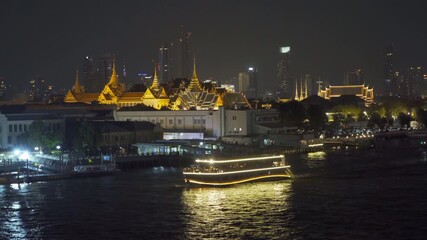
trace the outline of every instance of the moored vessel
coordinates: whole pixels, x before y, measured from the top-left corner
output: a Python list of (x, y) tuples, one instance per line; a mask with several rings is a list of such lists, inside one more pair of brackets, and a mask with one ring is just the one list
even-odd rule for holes
[(284, 155), (277, 155), (275, 156), (263, 156), (257, 157), (222, 160), (206, 159), (199, 159), (195, 160), (195, 165), (184, 169), (183, 174), (185, 178), (185, 182), (190, 184), (212, 186), (224, 186), (247, 182), (265, 180), (278, 180), (292, 178), (292, 173), (289, 165), (286, 164)]

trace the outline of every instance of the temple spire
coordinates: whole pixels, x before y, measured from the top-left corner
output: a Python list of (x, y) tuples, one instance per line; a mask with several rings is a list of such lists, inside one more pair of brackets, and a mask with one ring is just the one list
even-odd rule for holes
[(154, 69), (154, 76), (153, 81), (151, 87), (153, 89), (159, 89), (160, 85), (157, 77), (157, 69), (156, 64), (155, 62)]
[(113, 59), (112, 72), (109, 83), (108, 84), (108, 85), (117, 86), (118, 84), (118, 80), (116, 70), (115, 60), (115, 56), (113, 54)]
[(298, 83), (299, 82), (295, 81), (295, 100), (299, 101), (297, 100), (299, 100), (298, 87)]
[(305, 84), (305, 98), (308, 98), (308, 82), (307, 77), (306, 75)]
[(192, 79), (197, 79), (198, 80), (197, 74), (196, 71), (196, 60), (195, 55), (194, 53), (193, 68), (193, 74)]
[(73, 89), (75, 93), (80, 93), (81, 91), (81, 85), (80, 87), (78, 72), (78, 68), (76, 68), (76, 74), (75, 83)]
[(187, 90), (189, 91), (198, 92), (202, 91), (202, 88), (198, 79), (196, 71), (196, 59), (194, 54), (194, 62), (193, 71), (193, 75), (190, 82), (188, 87)]
[(300, 79), (300, 95), (299, 99), (302, 100), (304, 99), (303, 92), (303, 90), (302, 77)]

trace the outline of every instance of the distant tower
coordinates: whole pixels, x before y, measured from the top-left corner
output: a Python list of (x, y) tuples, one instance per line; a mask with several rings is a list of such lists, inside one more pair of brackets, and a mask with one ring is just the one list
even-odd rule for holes
[(363, 76), (363, 72), (362, 69), (357, 69), (351, 72), (348, 72), (346, 78), (344, 82), (344, 85), (360, 85), (364, 84)]
[(4, 97), (6, 93), (7, 89), (7, 85), (5, 81), (1, 76), (0, 79), (0, 99), (1, 101)]
[[(313, 89), (313, 80), (311, 75), (310, 74), (306, 74), (305, 77), (306, 86), (306, 90), (307, 96), (314, 95), (312, 94), (317, 94), (317, 89)], [(315, 85), (314, 87), (316, 87)]]
[(171, 44), (173, 48), (172, 64), (173, 66), (174, 74), (173, 74), (175, 78), (190, 78), (192, 64), (190, 63), (192, 54), (191, 53), (190, 48), (191, 32), (185, 31), (184, 26), (181, 26), (181, 31), (180, 36), (175, 43)]
[(248, 95), (249, 91), (250, 80), (249, 73), (247, 72), (240, 72), (238, 76), (238, 86), (239, 92), (243, 93), (244, 95)]
[(384, 95), (387, 96), (392, 96), (397, 94), (396, 91), (397, 85), (395, 81), (393, 81), (393, 74), (394, 76), (393, 65), (394, 53), (393, 44), (388, 44), (385, 49), (384, 54)]
[(112, 65), (113, 59), (112, 54), (105, 54), (95, 59), (88, 57), (85, 58), (83, 70), (83, 80), (86, 87), (87, 92), (98, 92), (102, 90), (105, 85), (109, 80), (112, 73)]
[(410, 97), (415, 98), (421, 97), (423, 93), (424, 85), (424, 68), (420, 66), (416, 66), (418, 67), (408, 67), (406, 71), (404, 79), (407, 87), (408, 92), (408, 96), (412, 96)]
[(167, 43), (164, 43), (161, 48), (160, 46), (159, 52), (159, 56), (158, 67), (159, 77), (160, 83), (165, 83), (170, 80), (171, 80), (169, 72), (169, 48)]
[(257, 71), (255, 67), (249, 67), (248, 69), (249, 83), (249, 87), (247, 97), (252, 99), (256, 99), (258, 96), (258, 87), (257, 80), (258, 82), (257, 75)]
[(96, 87), (94, 71), (94, 62), (92, 57), (87, 56), (84, 58), (83, 67), (83, 83), (86, 87), (88, 92), (92, 92), (96, 91)]
[(47, 100), (47, 85), (45, 79), (41, 77), (37, 77), (36, 79), (32, 79), (29, 83), (29, 89), (28, 87), (27, 97), (29, 97), (30, 101), (37, 102), (42, 102), (46, 100)]
[(277, 65), (277, 79), (279, 86), (279, 97), (286, 98), (291, 98), (292, 96), (292, 78), (291, 69), (290, 48), (289, 46), (285, 46), (280, 48), (280, 57), (279, 61)]

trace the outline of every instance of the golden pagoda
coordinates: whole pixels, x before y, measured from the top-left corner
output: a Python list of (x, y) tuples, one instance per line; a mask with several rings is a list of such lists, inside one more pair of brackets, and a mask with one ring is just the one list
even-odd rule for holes
[(156, 66), (154, 69), (154, 78), (152, 83), (150, 87), (146, 89), (146, 90), (141, 99), (143, 104), (154, 108), (159, 110), (163, 107), (167, 107), (169, 105), (170, 99), (165, 90), (160, 84), (158, 80), (157, 75)]
[(116, 72), (115, 59), (113, 58), (112, 74), (109, 81), (104, 87), (104, 88), (98, 97), (98, 102), (101, 104), (114, 104), (118, 105), (120, 97), (122, 96), (126, 89), (124, 84), (123, 83), (119, 83), (117, 74)]

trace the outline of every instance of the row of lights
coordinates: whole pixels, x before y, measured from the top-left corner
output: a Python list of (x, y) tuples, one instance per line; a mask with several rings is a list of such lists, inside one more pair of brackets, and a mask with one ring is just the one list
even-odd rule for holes
[[(360, 135), (356, 135), (355, 137), (356, 139), (359, 138), (365, 138), (374, 137), (374, 135), (368, 135), (370, 134), (366, 135), (362, 134), (363, 135), (358, 136)], [(334, 137), (336, 136), (333, 136), (333, 139), (339, 139), (340, 137), (338, 136)], [(347, 139), (350, 137), (348, 136), (344, 137)], [(353, 135), (352, 136), (353, 138)]]
[[(29, 152), (27, 151), (23, 151), (19, 149), (15, 149), (14, 151), (14, 155), (20, 160), (28, 159), (30, 156)], [(42, 150), (38, 147), (35, 147), (34, 150), (36, 151), (40, 151)], [(61, 146), (57, 145), (56, 148), (58, 150), (62, 149), (61, 148)]]

